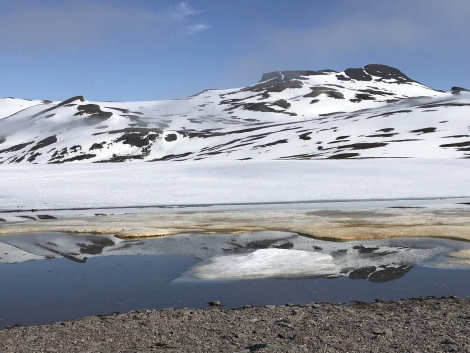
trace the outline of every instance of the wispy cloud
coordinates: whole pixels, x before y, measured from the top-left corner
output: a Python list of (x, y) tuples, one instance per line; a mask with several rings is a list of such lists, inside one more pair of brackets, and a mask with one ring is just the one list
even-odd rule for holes
[(211, 29), (211, 26), (204, 24), (194, 24), (196, 25), (191, 25), (187, 27), (187, 31), (186, 34), (189, 35), (193, 35), (199, 32), (200, 32)]
[(195, 15), (201, 13), (201, 11), (198, 11), (191, 8), (186, 1), (182, 1), (184, 2), (181, 2), (175, 7), (174, 12), (175, 17), (179, 18), (183, 18), (188, 16)]
[(0, 46), (19, 48), (23, 50), (71, 48), (77, 50), (79, 46), (84, 45), (88, 48), (95, 47), (103, 48), (114, 45), (134, 45), (136, 41), (164, 42), (179, 35), (190, 35), (210, 29), (208, 24), (191, 24), (193, 17), (203, 12), (192, 8), (186, 1), (181, 2), (175, 7), (151, 11), (143, 10), (140, 5), (123, 7), (116, 6), (111, 2), (84, 2), (71, 2), (60, 5), (48, 6), (19, 7), (8, 13), (0, 14)]
[[(174, 17), (179, 21), (187, 23), (190, 22), (191, 17), (203, 13), (204, 11), (193, 9), (186, 1), (182, 1), (174, 8), (173, 13)], [(211, 28), (211, 26), (206, 24), (200, 23), (195, 24), (186, 24), (186, 35), (190, 36), (203, 31), (207, 30)]]

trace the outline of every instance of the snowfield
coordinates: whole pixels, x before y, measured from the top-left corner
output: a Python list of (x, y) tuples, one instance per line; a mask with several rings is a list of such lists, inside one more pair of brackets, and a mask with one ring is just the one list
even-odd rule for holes
[(367, 159), (363, 160), (272, 161), (172, 162), (149, 163), (139, 162), (127, 163), (93, 164), (86, 163), (58, 165), (52, 164), (24, 165), (3, 165), (0, 169), (0, 211), (30, 210), (34, 209), (42, 211), (81, 208), (104, 208), (232, 204), (339, 201), (429, 198), (470, 197), (470, 177), (468, 161), (461, 159)]

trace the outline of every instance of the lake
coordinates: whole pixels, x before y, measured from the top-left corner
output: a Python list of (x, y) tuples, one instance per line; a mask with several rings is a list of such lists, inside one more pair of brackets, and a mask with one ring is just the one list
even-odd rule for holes
[(187, 234), (151, 239), (125, 240), (111, 236), (75, 235), (60, 233), (35, 233), (0, 236), (0, 326), (42, 324), (92, 315), (141, 309), (161, 309), (171, 307), (207, 307), (211, 301), (220, 301), (223, 309), (252, 305), (320, 302), (349, 303), (356, 301), (393, 300), (424, 296), (449, 296), (470, 297), (469, 268), (449, 261), (448, 252), (469, 248), (470, 244), (452, 240), (424, 238), (408, 238), (345, 242), (332, 242), (305, 237), (294, 233), (269, 231), (237, 235), (227, 234)]

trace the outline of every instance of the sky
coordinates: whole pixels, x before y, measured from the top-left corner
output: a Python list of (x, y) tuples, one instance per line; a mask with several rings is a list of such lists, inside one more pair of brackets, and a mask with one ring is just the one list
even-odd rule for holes
[(204, 90), (242, 87), (256, 83), (265, 72), (285, 70), (313, 70), (330, 69), (341, 71), (350, 67), (361, 67), (373, 63), (384, 64), (396, 67), (415, 80), (434, 88), (448, 91), (453, 86), (470, 87), (470, 1), (466, 0), (191, 0), (163, 0), (0, 0), (0, 97), (63, 100), (80, 94), (90, 101), (128, 101), (184, 98)]

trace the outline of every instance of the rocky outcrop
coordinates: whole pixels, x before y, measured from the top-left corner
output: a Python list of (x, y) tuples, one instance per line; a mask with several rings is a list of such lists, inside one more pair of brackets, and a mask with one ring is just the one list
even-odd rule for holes
[(379, 80), (389, 80), (393, 81), (397, 83), (405, 83), (416, 82), (397, 69), (386, 65), (374, 64), (370, 64), (362, 68), (349, 68), (345, 70), (345, 73), (349, 79), (361, 81), (371, 81), (375, 79), (379, 78)]

